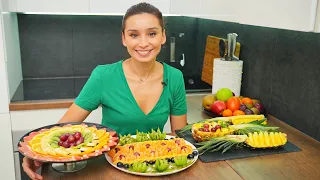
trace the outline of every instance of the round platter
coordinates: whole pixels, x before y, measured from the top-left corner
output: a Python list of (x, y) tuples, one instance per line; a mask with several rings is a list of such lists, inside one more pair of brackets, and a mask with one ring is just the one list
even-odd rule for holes
[[(24, 156), (30, 159), (41, 162), (48, 163), (56, 163), (68, 165), (68, 163), (74, 163), (87, 160), (101, 155), (109, 149), (112, 148), (117, 145), (118, 141), (117, 140), (118, 138), (116, 132), (112, 129), (103, 125), (94, 123), (78, 122), (72, 122), (70, 123), (66, 123), (54, 124), (38, 128), (27, 133), (23, 136), (20, 139), (18, 143), (18, 148), (20, 153)], [(43, 130), (47, 130), (51, 128), (58, 127), (68, 126), (72, 125), (85, 125), (88, 127), (94, 127), (98, 130), (102, 129), (110, 133), (109, 136), (110, 134), (109, 140), (107, 144), (109, 148), (102, 148), (98, 150), (92, 154), (84, 157), (68, 159), (69, 160), (59, 159), (58, 155), (56, 159), (50, 158), (50, 156), (41, 154), (40, 155), (36, 153), (32, 150), (28, 144), (28, 140), (29, 141), (35, 136), (37, 136), (33, 134), (41, 133)], [(110, 138), (113, 138), (116, 142), (112, 141), (113, 147), (109, 146), (111, 141)]]
[(208, 115), (214, 118), (219, 116), (217, 116), (217, 115), (210, 111), (203, 108), (203, 111)]
[[(165, 172), (159, 173), (161, 172), (151, 173), (142, 173), (130, 171), (123, 168), (120, 168), (116, 166), (116, 165), (112, 163), (112, 159), (106, 152), (105, 154), (106, 160), (115, 168), (121, 171), (131, 174), (143, 176), (163, 176), (177, 173), (182, 171), (188, 168), (194, 164), (197, 160), (198, 159), (198, 155), (194, 156), (194, 157), (191, 163), (187, 166), (180, 169), (177, 169), (169, 172)], [(186, 144), (190, 145), (192, 147), (193, 151), (197, 151), (195, 146), (186, 140), (185, 139)], [(166, 135), (166, 139), (175, 138), (175, 136)], [(135, 135), (130, 135), (134, 138), (137, 136)]]

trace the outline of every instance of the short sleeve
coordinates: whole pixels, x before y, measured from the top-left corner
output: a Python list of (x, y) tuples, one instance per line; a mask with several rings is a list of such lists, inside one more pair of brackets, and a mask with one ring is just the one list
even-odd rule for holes
[(84, 109), (88, 111), (92, 111), (96, 109), (97, 109), (101, 102), (102, 81), (101, 77), (103, 73), (103, 66), (97, 66), (92, 72), (88, 80), (83, 87), (75, 101), (75, 104)]
[(187, 111), (186, 94), (184, 80), (183, 75), (179, 70), (179, 75), (175, 84), (175, 88), (173, 96), (173, 103), (171, 111), (171, 115), (173, 115), (178, 116), (183, 115), (187, 113)]

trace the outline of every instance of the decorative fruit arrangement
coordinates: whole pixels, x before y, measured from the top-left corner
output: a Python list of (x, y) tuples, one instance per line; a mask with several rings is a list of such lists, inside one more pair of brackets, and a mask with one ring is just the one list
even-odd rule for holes
[(56, 126), (49, 129), (42, 129), (37, 132), (32, 132), (27, 136), (24, 137), (22, 142), (19, 143), (19, 148), (20, 152), (29, 157), (35, 159), (39, 161), (48, 162), (55, 162), (74, 161), (88, 159), (88, 158), (100, 155), (104, 152), (109, 151), (113, 147), (117, 145), (118, 141), (118, 137), (116, 137), (116, 132), (106, 132), (106, 128), (98, 129), (94, 126), (89, 127), (89, 126), (85, 124), (75, 125), (68, 124), (63, 126)]
[(218, 90), (216, 94), (212, 94), (208, 95), (203, 98), (202, 105), (205, 110), (213, 113), (217, 116), (221, 116), (225, 117), (243, 115), (249, 115), (253, 114), (257, 115), (265, 113), (264, 112), (264, 108), (262, 104), (259, 100), (241, 96), (234, 96), (234, 94), (230, 89), (226, 88), (222, 88)]
[(153, 129), (151, 133), (145, 133), (137, 132), (136, 136), (132, 137), (130, 134), (125, 136), (120, 136), (120, 142), (115, 148), (108, 152), (108, 156), (112, 158), (112, 163), (118, 167), (123, 168), (130, 171), (142, 173), (150, 173), (169, 172), (181, 168), (185, 167), (189, 165), (194, 161), (194, 157), (197, 156), (198, 152), (193, 150), (191, 145), (187, 144), (185, 140), (181, 138), (176, 138), (166, 139), (166, 133), (161, 133), (159, 129), (155, 132)]
[(267, 126), (266, 123), (266, 118), (262, 115), (241, 115), (237, 116), (223, 117), (218, 117), (201, 121), (197, 123), (190, 124), (181, 129), (181, 133), (189, 132), (191, 131), (193, 137), (198, 143), (194, 144), (200, 146), (197, 150), (202, 154), (207, 151), (213, 152), (222, 150), (222, 153), (226, 152), (234, 146), (246, 146), (252, 148), (274, 148), (285, 145), (287, 141), (287, 135), (284, 133), (278, 131), (279, 127)]

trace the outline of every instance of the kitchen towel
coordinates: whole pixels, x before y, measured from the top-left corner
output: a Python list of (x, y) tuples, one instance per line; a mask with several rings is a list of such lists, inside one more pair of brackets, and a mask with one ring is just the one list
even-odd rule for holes
[(240, 96), (241, 84), (242, 78), (243, 62), (242, 60), (234, 61), (226, 61), (222, 58), (215, 58), (214, 61), (213, 71), (212, 86), (212, 93), (215, 94), (219, 89), (224, 88), (229, 88), (235, 95), (236, 96)]

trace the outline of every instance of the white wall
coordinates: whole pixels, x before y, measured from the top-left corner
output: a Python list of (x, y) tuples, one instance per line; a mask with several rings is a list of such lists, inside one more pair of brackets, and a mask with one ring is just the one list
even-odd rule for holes
[(10, 119), (10, 115), (8, 114), (0, 114), (0, 142), (1, 146), (0, 151), (1, 155), (0, 168), (1, 179), (6, 180), (13, 180), (15, 179), (14, 162), (13, 150), (12, 141), (11, 128)]
[(20, 52), (19, 33), (18, 28), (17, 15), (14, 13), (3, 13), (3, 22), (5, 38), (5, 45), (7, 64), (8, 82), (9, 92), (9, 96), (10, 100), (13, 97), (14, 93), (18, 87), (18, 86), (22, 80), (22, 76), (21, 57)]
[(2, 9), (2, 5), (0, 2), (0, 145), (1, 143), (0, 154), (2, 154), (0, 165), (0, 171), (1, 179), (11, 180), (16, 178), (15, 177), (14, 164), (13, 149), (11, 129), (11, 126), (9, 110), (9, 96), (7, 79), (6, 62), (6, 55), (4, 45), (4, 38)]
[(318, 0), (317, 7), (317, 13), (315, 21), (315, 32), (319, 32), (320, 34), (320, 0)]

